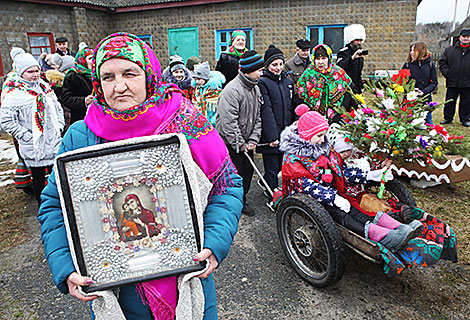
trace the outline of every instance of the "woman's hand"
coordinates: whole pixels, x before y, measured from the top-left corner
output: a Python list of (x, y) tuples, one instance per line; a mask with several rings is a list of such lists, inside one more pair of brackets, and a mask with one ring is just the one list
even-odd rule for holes
[(424, 92), (419, 89), (415, 89), (418, 95), (419, 96), (423, 96), (424, 94)]
[(218, 265), (218, 263), (217, 259), (210, 249), (206, 248), (205, 248), (195, 256), (195, 260), (199, 261), (199, 262), (203, 261), (207, 259), (209, 260), (209, 266), (207, 270), (203, 273), (197, 276), (198, 277), (203, 278), (207, 278), (213, 271)]
[(99, 296), (85, 296), (80, 293), (78, 289), (78, 286), (84, 286), (88, 285), (92, 283), (92, 280), (89, 278), (80, 276), (77, 272), (73, 272), (68, 276), (67, 281), (68, 288), (71, 295), (79, 299), (80, 300), (87, 302), (95, 299)]

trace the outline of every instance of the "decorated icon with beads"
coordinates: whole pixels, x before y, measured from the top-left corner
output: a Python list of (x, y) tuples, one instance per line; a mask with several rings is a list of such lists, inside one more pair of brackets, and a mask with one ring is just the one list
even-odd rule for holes
[(190, 152), (185, 139), (174, 136), (166, 139), (155, 137), (136, 138), (131, 140), (145, 142), (123, 144), (115, 142), (77, 150), (60, 155), (57, 160), (57, 180), (66, 213), (67, 221), (76, 261), (81, 274), (93, 278), (93, 284), (82, 289), (87, 292), (110, 289), (128, 283), (140, 282), (167, 276), (201, 270), (204, 264), (192, 259), (201, 249), (201, 236), (202, 214), (197, 217), (192, 189), (201, 185), (197, 178), (190, 181), (186, 168), (194, 165), (181, 155), (182, 143), (188, 155)]

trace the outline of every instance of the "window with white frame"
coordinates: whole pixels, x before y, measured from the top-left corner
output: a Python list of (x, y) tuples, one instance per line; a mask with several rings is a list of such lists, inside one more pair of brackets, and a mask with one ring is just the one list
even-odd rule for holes
[(344, 37), (344, 28), (348, 25), (344, 24), (335, 24), (333, 25), (315, 25), (307, 27), (307, 35), (313, 46), (320, 44), (327, 44), (332, 50), (335, 56), (340, 49), (345, 46)]
[(246, 38), (245, 47), (250, 50), (253, 48), (253, 28), (239, 28), (235, 29), (216, 30), (215, 53), (216, 60), (219, 60), (220, 54), (228, 49), (233, 31), (237, 30), (241, 30), (245, 32), (247, 37)]
[(37, 60), (42, 52), (51, 53), (55, 52), (55, 48), (54, 39), (52, 33), (29, 33), (28, 31), (27, 35), (31, 53)]

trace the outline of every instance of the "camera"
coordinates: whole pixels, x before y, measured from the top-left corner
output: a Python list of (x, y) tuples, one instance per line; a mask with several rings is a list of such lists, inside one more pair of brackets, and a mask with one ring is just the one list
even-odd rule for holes
[(368, 49), (365, 49), (364, 51), (363, 49), (360, 55), (365, 56), (366, 54), (367, 56), (369, 52)]

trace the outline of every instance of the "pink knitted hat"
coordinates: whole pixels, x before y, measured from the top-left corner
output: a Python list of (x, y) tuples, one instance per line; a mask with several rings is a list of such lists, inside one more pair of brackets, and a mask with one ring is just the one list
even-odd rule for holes
[(308, 141), (310, 141), (313, 136), (322, 131), (328, 130), (329, 127), (328, 122), (321, 114), (315, 111), (310, 111), (310, 108), (306, 104), (302, 104), (297, 106), (295, 110), (296, 114), (300, 117), (297, 124), (299, 135), (302, 138)]

